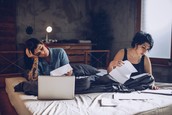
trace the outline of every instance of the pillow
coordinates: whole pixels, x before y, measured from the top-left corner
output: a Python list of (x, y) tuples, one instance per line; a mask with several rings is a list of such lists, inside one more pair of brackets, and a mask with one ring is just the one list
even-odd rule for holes
[(99, 72), (101, 71), (98, 71), (98, 69), (90, 65), (86, 64), (71, 64), (72, 69), (73, 67), (73, 72), (75, 76), (87, 76), (94, 75)]

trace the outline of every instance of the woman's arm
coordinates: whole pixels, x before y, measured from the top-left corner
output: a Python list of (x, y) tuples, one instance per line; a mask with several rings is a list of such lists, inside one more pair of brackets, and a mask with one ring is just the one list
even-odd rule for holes
[(37, 80), (38, 76), (38, 57), (32, 54), (31, 51), (30, 51), (26, 48), (25, 52), (27, 57), (29, 58), (33, 58), (33, 62), (32, 67), (27, 74), (28, 78), (28, 80)]
[[(68, 56), (66, 52), (63, 48), (55, 48), (53, 49), (52, 50), (52, 54), (53, 56), (52, 57), (54, 61), (54, 63), (57, 63), (54, 68), (54, 69), (58, 68), (67, 64), (69, 64), (69, 61)], [(72, 69), (68, 71), (65, 75), (67, 76), (71, 76), (73, 74), (73, 70)]]
[[(155, 79), (152, 74), (152, 67), (151, 62), (149, 57), (145, 55), (144, 62), (144, 66), (145, 72), (150, 74), (153, 79)], [(160, 88), (156, 86), (155, 85), (155, 80), (152, 85), (152, 89), (156, 89), (155, 90)]]
[(28, 73), (28, 80), (37, 80), (38, 78), (38, 58), (34, 58), (34, 61), (31, 69)]
[(151, 74), (152, 76), (152, 67), (151, 62), (149, 57), (145, 55), (144, 62), (144, 68), (145, 72)]
[(112, 71), (114, 67), (115, 68), (117, 66), (121, 66), (123, 64), (122, 60), (124, 56), (124, 49), (120, 49), (122, 50), (119, 50), (117, 54), (116, 54), (114, 58), (110, 63), (107, 69), (107, 71), (108, 73)]

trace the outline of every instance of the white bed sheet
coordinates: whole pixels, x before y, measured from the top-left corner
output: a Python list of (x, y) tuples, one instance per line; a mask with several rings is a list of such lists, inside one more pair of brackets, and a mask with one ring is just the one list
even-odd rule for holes
[[(24, 93), (20, 92), (14, 92), (14, 86), (19, 83), (25, 80), (25, 78), (21, 77), (17, 77), (13, 78), (6, 78), (5, 83), (6, 81), (6, 91), (9, 97), (11, 103), (14, 107), (19, 115), (24, 115), (22, 114), (29, 115), (43, 115), (47, 114), (52, 115), (128, 115), (139, 114), (144, 115), (146, 114), (157, 115), (161, 114), (166, 115), (171, 115), (172, 113), (172, 96), (153, 94), (148, 94), (135, 92), (131, 93), (97, 93), (83, 94), (75, 95), (75, 98), (72, 100), (39, 100), (38, 101), (37, 96), (33, 96), (25, 95)], [(115, 107), (103, 107), (99, 104), (102, 98), (115, 99), (120, 99), (117, 106)], [(136, 97), (133, 99), (131, 98), (129, 99), (125, 98), (129, 96), (130, 97)], [(136, 98), (137, 97), (139, 97), (139, 95), (144, 98), (142, 99)], [(172, 85), (165, 85), (169, 87), (170, 89)], [(159, 85), (163, 86), (161, 83)]]

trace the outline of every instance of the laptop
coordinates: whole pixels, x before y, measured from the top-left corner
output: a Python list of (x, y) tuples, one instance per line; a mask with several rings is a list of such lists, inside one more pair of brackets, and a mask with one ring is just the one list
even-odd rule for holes
[(67, 99), (72, 99), (74, 98), (75, 90), (75, 76), (60, 76), (56, 77), (50, 76), (39, 76), (38, 79), (38, 99), (62, 99), (60, 100)]

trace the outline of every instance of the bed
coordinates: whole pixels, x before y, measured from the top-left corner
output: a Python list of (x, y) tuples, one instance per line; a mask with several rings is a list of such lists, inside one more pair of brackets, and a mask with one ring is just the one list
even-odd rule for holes
[[(132, 114), (141, 115), (145, 115), (149, 114), (154, 115), (171, 115), (172, 113), (172, 94), (165, 95), (163, 94), (141, 93), (143, 92), (121, 93), (117, 93), (113, 92), (109, 93), (105, 92), (101, 93), (76, 94), (74, 99), (72, 100), (39, 100), (38, 101), (37, 96), (31, 95), (27, 95), (22, 92), (16, 92), (14, 91), (14, 87), (18, 84), (24, 81), (26, 81), (26, 79), (20, 75), (10, 78), (6, 78), (5, 81), (6, 87), (5, 87), (11, 104), (15, 109), (18, 114), (21, 115), (25, 114), (26, 115), (43, 115), (48, 114), (59, 115), (134, 115)], [(23, 56), (22, 52), (18, 52), (0, 52), (2, 54), (9, 54), (10, 53), (10, 58), (11, 56), (12, 55), (17, 56), (16, 60), (12, 61), (7, 58), (8, 57), (1, 55), (2, 59), (4, 59), (4, 61), (11, 62), (11, 66), (12, 65), (16, 66), (11, 68), (19, 68), (19, 72), (24, 71), (22, 64)], [(168, 89), (170, 89), (167, 91), (171, 92), (172, 88), (172, 84), (164, 83), (156, 83), (159, 87), (165, 91)], [(116, 105), (110, 106), (105, 105), (107, 106), (101, 104), (104, 99), (112, 100), (116, 102)], [(92, 73), (96, 72), (97, 71), (92, 68), (89, 69), (91, 70), (86, 72), (86, 73), (91, 71)], [(7, 66), (9, 67), (2, 67), (3, 69), (9, 70), (13, 70), (14, 69), (9, 69), (10, 65)], [(9, 73), (9, 71), (7, 72), (5, 71), (2, 72)], [(78, 73), (79, 75), (84, 73)], [(103, 74), (106, 73), (104, 70)], [(79, 66), (79, 70), (81, 69)]]
[[(72, 100), (39, 100), (38, 101), (37, 96), (30, 95), (26, 95), (22, 92), (15, 92), (14, 90), (14, 86), (21, 82), (27, 80), (23, 77), (20, 76), (12, 78), (7, 78), (5, 79), (6, 87), (6, 91), (10, 100), (11, 103), (14, 107), (19, 115), (24, 115), (22, 114), (29, 115), (43, 115), (47, 114), (54, 115), (131, 115), (135, 114), (140, 115), (145, 115), (149, 114), (154, 115), (160, 115), (162, 114), (167, 115), (171, 115), (172, 113), (172, 94), (161, 94), (145, 93), (141, 92), (123, 93), (117, 93), (113, 92), (109, 93), (94, 93), (80, 94), (76, 94), (74, 99)], [(164, 83), (156, 83), (159, 87), (165, 91), (171, 92), (172, 90), (172, 84)], [(106, 105), (102, 105), (102, 101), (105, 99), (112, 100), (116, 102), (116, 106)]]

